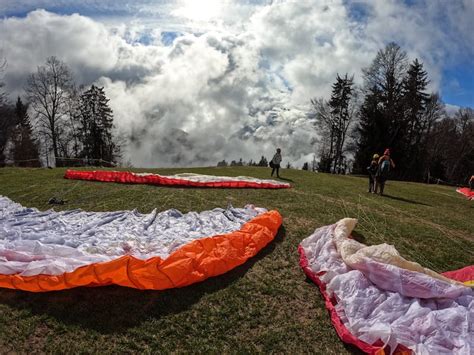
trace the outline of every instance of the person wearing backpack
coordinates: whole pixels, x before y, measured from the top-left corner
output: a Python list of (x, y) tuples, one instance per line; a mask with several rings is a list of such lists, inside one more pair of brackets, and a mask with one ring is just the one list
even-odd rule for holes
[(378, 165), (378, 169), (376, 174), (375, 193), (379, 190), (380, 195), (383, 195), (384, 191), (385, 183), (388, 178), (391, 169), (395, 168), (395, 165), (393, 161), (390, 157), (390, 150), (387, 148), (384, 152), (383, 156), (379, 158)]
[(367, 168), (369, 175), (369, 188), (368, 192), (371, 193), (375, 193), (375, 187), (376, 175), (378, 168), (378, 164), (379, 156), (378, 154), (374, 154), (372, 160), (370, 164)]
[(276, 153), (273, 157), (269, 164), (272, 169), (271, 175), (272, 177), (276, 170), (276, 174), (279, 179), (280, 178), (279, 174), (280, 164), (282, 160), (281, 152), (281, 148), (277, 148)]

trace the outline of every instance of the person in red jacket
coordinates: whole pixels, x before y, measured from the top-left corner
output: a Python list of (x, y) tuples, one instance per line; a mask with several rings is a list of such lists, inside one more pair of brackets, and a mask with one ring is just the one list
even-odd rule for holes
[(379, 190), (381, 195), (383, 195), (386, 181), (387, 180), (391, 169), (395, 168), (395, 165), (393, 161), (390, 156), (390, 150), (387, 148), (384, 152), (383, 156), (379, 158), (378, 164), (378, 168), (376, 176), (375, 193)]

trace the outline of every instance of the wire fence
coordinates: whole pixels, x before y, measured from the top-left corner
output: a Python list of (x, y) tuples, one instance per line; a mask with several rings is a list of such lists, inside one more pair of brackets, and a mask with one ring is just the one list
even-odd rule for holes
[(54, 167), (79, 167), (90, 166), (111, 167), (115, 167), (119, 166), (117, 163), (108, 161), (102, 159), (82, 158), (56, 157), (56, 159), (49, 160), (36, 158), (37, 159), (15, 160), (9, 160), (4, 162), (4, 166), (17, 167), (45, 167), (49, 168)]

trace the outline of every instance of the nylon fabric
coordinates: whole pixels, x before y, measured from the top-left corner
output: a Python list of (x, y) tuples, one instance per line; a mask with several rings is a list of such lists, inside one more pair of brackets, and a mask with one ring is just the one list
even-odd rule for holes
[(474, 200), (474, 191), (467, 187), (463, 188), (458, 188), (456, 191), (461, 194), (465, 196), (466, 198), (470, 200)]
[[(346, 219), (335, 224), (317, 229), (315, 233), (301, 242), (299, 250), (301, 256), (300, 263), (307, 275), (318, 285), (326, 300), (326, 306), (330, 312), (333, 324), (342, 340), (355, 345), (367, 353), (404, 353), (412, 351), (418, 354), (448, 353), (461, 354), (470, 354), (474, 349), (474, 291), (460, 283), (474, 279), (474, 266), (441, 275), (401, 258), (394, 248), (386, 245), (369, 247), (348, 238), (356, 220)], [(410, 297), (412, 293), (423, 297)]]
[(32, 208), (25, 208), (4, 197), (0, 197), (0, 287), (14, 288), (36, 292), (57, 290), (81, 286), (96, 286), (114, 284), (142, 289), (162, 289), (185, 286), (224, 273), (241, 264), (254, 255), (274, 238), (282, 221), (280, 213), (250, 206), (240, 208), (216, 209), (199, 213), (194, 212), (182, 214), (175, 209), (159, 213), (141, 214), (136, 211), (96, 212), (87, 212), (79, 210), (59, 212), (52, 210), (42, 212)]
[(219, 188), (253, 188), (276, 189), (287, 188), (291, 187), (289, 183), (278, 182), (274, 180), (260, 179), (241, 176), (235, 177), (204, 175), (188, 173), (166, 176), (157, 174), (145, 173), (139, 173), (112, 171), (89, 171), (67, 170), (64, 177), (68, 179), (108, 182), (112, 182), (134, 184), (146, 184), (162, 186), (202, 187)]

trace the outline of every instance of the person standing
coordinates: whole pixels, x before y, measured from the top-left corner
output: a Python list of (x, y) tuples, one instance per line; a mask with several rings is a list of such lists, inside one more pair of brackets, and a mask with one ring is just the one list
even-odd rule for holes
[(270, 167), (272, 167), (272, 170), (271, 175), (272, 177), (276, 170), (276, 174), (278, 178), (280, 177), (279, 174), (280, 164), (282, 160), (281, 152), (281, 148), (277, 148), (276, 152), (272, 159), (270, 163)]
[(379, 158), (377, 172), (376, 176), (375, 193), (380, 189), (380, 195), (383, 195), (386, 181), (387, 180), (391, 169), (396, 167), (394, 163), (390, 156), (390, 150), (387, 148), (384, 152), (383, 156)]
[(367, 168), (369, 175), (369, 188), (368, 192), (371, 193), (375, 193), (376, 175), (378, 168), (378, 161), (380, 157), (378, 154), (374, 154), (372, 160), (370, 164)]
[(469, 187), (472, 192), (474, 189), (474, 175), (472, 175), (469, 181)]

